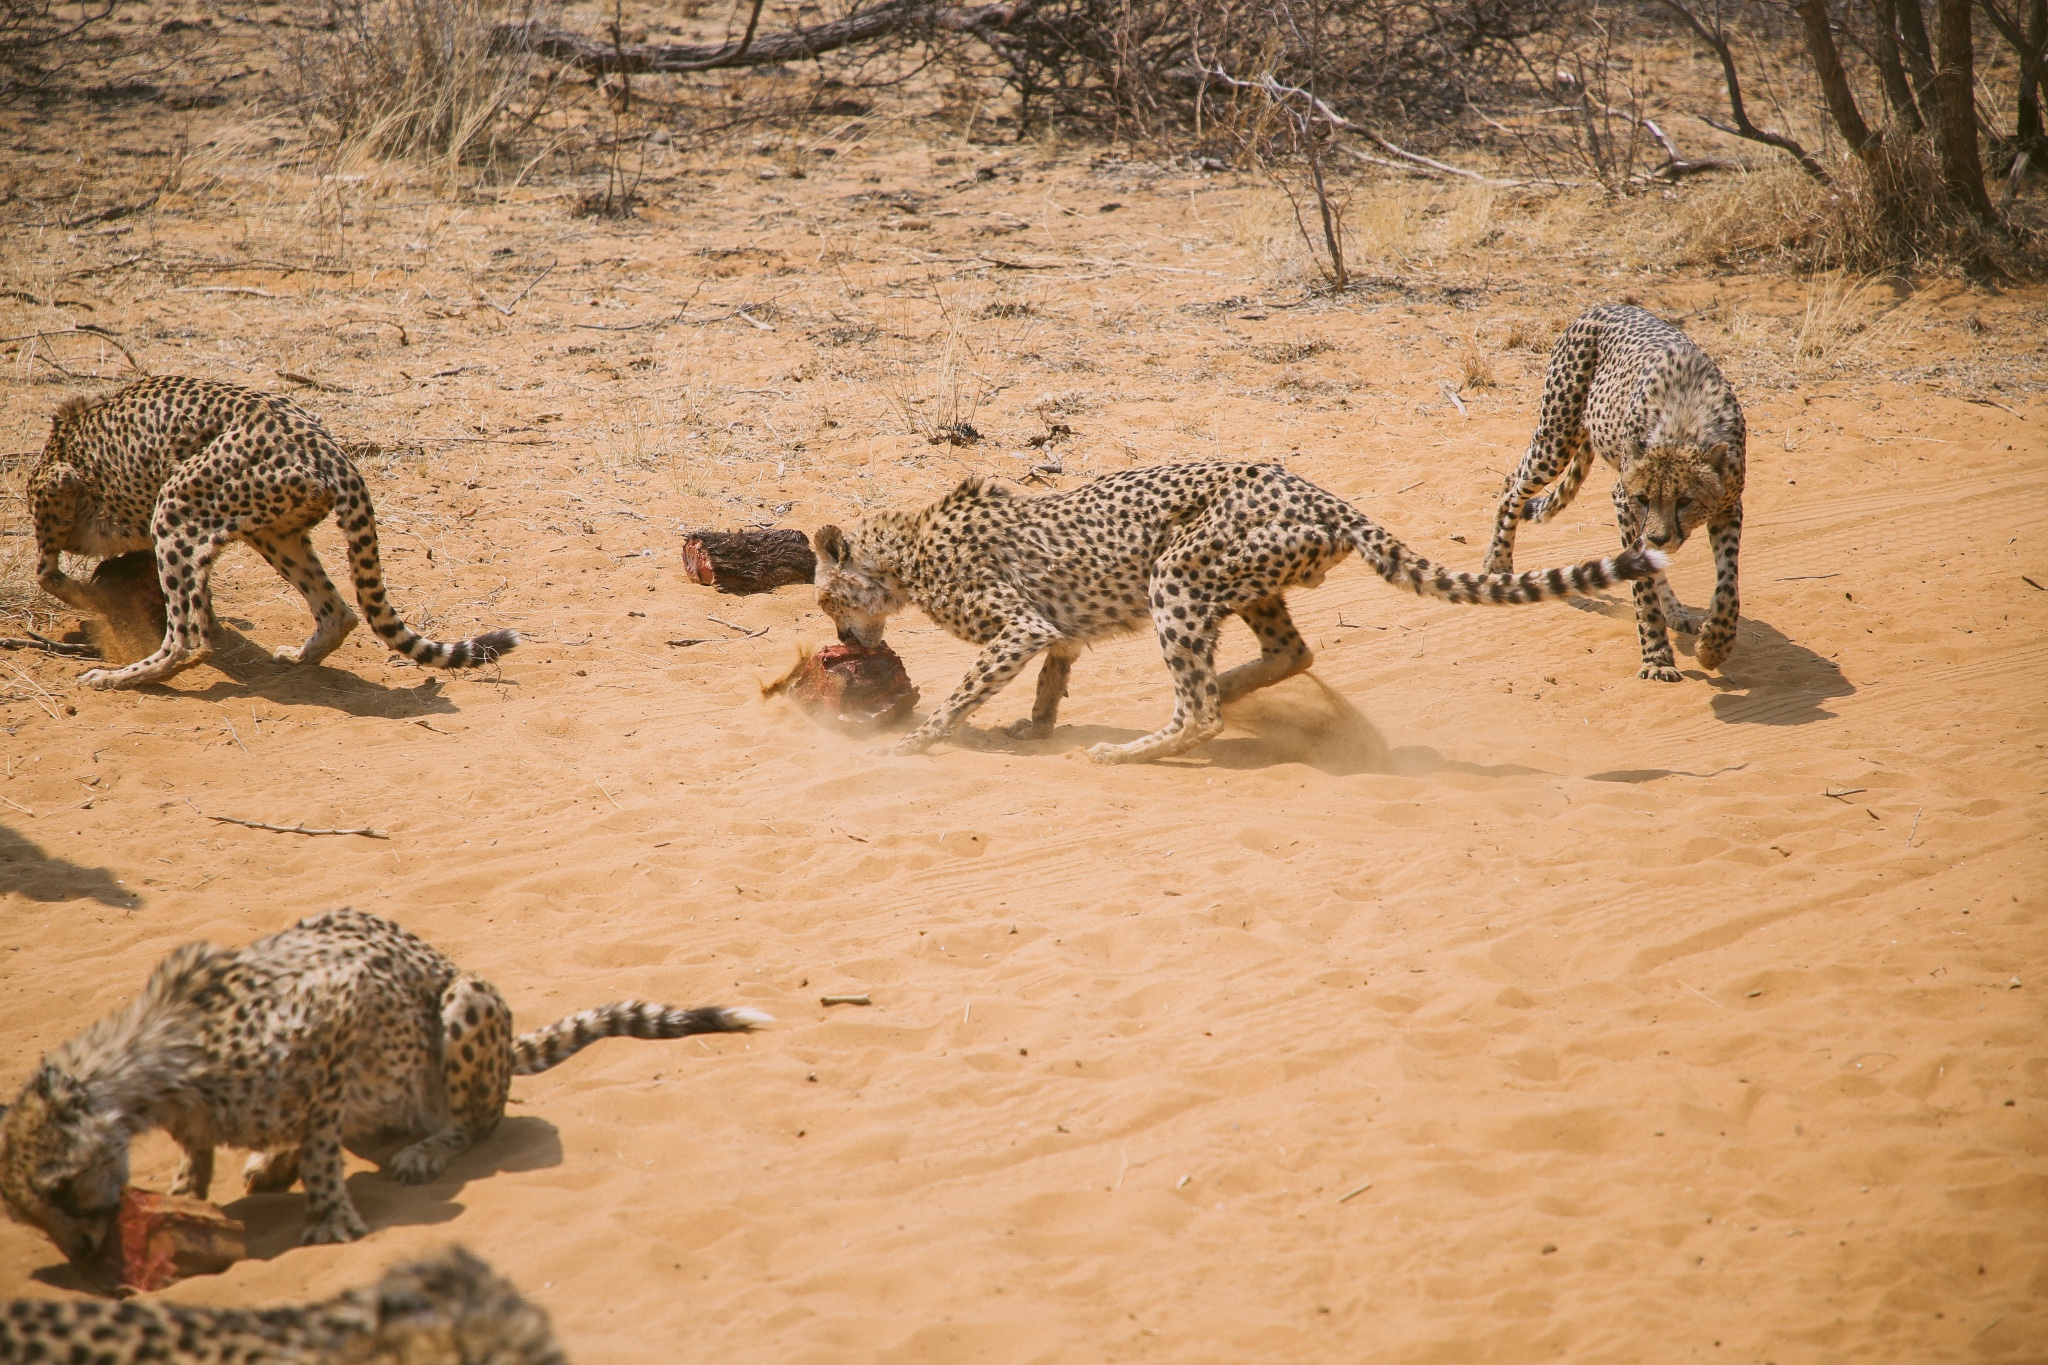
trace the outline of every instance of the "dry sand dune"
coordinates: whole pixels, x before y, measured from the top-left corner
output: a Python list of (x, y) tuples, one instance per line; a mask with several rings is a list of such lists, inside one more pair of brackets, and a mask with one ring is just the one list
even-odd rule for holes
[[(233, 944), (342, 903), (394, 917), (500, 985), (524, 1026), (622, 996), (765, 1007), (782, 1022), (754, 1037), (602, 1045), (516, 1087), (500, 1133), (424, 1189), (352, 1176), (372, 1237), (351, 1247), (297, 1249), (302, 1196), (215, 1193), (252, 1226), (253, 1260), (167, 1292), (181, 1302), (270, 1304), (366, 1281), (394, 1257), (460, 1238), (547, 1305), (580, 1362), (2048, 1360), (2048, 1053), (2042, 1045), (2046, 593), (2042, 296), (1935, 289), (1904, 349), (1790, 374), (1806, 284), (1565, 265), (1457, 305), (1438, 285), (1500, 277), (1515, 242), (1341, 307), (1266, 308), (1250, 249), (1188, 216), (1230, 212), (1217, 185), (1057, 162), (964, 194), (1056, 222), (1059, 201), (1090, 214), (1001, 251), (1060, 269), (1000, 271), (962, 226), (926, 224), (908, 250), (846, 196), (935, 174), (915, 147), (775, 186), (723, 180), (624, 229), (575, 226), (539, 191), (475, 212), (434, 251), (478, 263), (500, 242), (564, 261), (514, 318), (476, 307), (433, 318), (460, 276), (226, 274), (275, 297), (171, 295), (174, 273), (106, 285), (157, 366), (273, 384), (279, 368), (356, 390), (301, 393), (344, 436), (400, 449), (368, 460), (398, 602), (444, 636), (511, 625), (530, 641), (488, 676), (393, 668), (361, 632), (321, 670), (291, 671), (263, 652), (304, 634), (303, 611), (252, 555), (221, 572), (222, 652), (165, 690), (108, 696), (69, 686), (73, 664), (6, 655), (0, 1086), (135, 989), (170, 945), (197, 937)], [(1171, 700), (1154, 644), (1135, 638), (1084, 655), (1057, 735), (885, 760), (760, 696), (760, 684), (830, 634), (804, 587), (736, 600), (683, 581), (677, 528), (771, 520), (807, 527), (933, 496), (970, 468), (1021, 473), (1039, 392), (1063, 390), (1065, 477), (1191, 456), (1284, 456), (1437, 559), (1472, 566), (1540, 391), (1541, 344), (1495, 354), (1500, 386), (1444, 401), (1460, 343), (1625, 292), (1690, 323), (1738, 378), (1753, 428), (1740, 647), (1722, 674), (1640, 684), (1626, 601), (1494, 611), (1416, 602), (1351, 564), (1296, 601), (1317, 668), (1231, 709), (1226, 735), (1173, 763), (1106, 770), (1078, 751), (1158, 724)], [(983, 446), (929, 446), (904, 427), (945, 324), (1008, 297), (1033, 316), (962, 326), (1004, 392), (973, 412)], [(768, 324), (603, 332), (656, 314), (742, 238), (768, 254), (706, 290), (720, 309), (785, 291)], [(1604, 552), (1614, 539), (1603, 470), (1567, 518), (1523, 534), (1524, 567)], [(890, 634), (930, 705), (972, 655), (912, 614)], [(0, 1294), (65, 1292), (48, 1241), (0, 1227)], [(31, 450), (62, 388), (13, 378), (0, 440)], [(292, 837), (205, 818), (382, 828), (390, 839)], [(162, 1188), (175, 1155), (159, 1137), (140, 1144), (137, 1182)], [(192, 251), (214, 222), (197, 206), (155, 229)], [(396, 207), (370, 246), (396, 262), (417, 221)], [(1680, 595), (1706, 597), (1704, 545), (1679, 558)], [(1030, 707), (1020, 683), (978, 718), (991, 731)], [(2023, 379), (1990, 404), (1975, 377), (1996, 361)], [(370, 325), (389, 315), (414, 329), (404, 351)]]

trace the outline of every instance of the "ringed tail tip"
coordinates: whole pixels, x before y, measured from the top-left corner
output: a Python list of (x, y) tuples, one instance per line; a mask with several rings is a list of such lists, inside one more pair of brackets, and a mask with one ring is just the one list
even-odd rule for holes
[(774, 1016), (762, 1010), (751, 1008), (728, 1008), (720, 1011), (724, 1021), (731, 1026), (731, 1031), (748, 1031), (762, 1025), (777, 1022)]

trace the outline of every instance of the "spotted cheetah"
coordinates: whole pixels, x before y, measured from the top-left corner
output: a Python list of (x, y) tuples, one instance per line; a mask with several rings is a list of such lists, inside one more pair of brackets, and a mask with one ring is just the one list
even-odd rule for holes
[(1739, 402), (1714, 362), (1677, 328), (1639, 307), (1603, 304), (1580, 315), (1558, 339), (1549, 361), (1537, 430), (1518, 469), (1508, 478), (1485, 565), (1487, 572), (1511, 573), (1517, 522), (1549, 520), (1574, 499), (1596, 454), (1618, 471), (1612, 497), (1625, 549), (1647, 544), (1673, 552), (1703, 523), (1708, 529), (1716, 566), (1716, 585), (1704, 626), (1680, 604), (1662, 571), (1632, 584), (1642, 659), (1638, 678), (1680, 682), (1666, 624), (1698, 633), (1697, 659), (1704, 668), (1718, 668), (1733, 651), (1739, 610), (1738, 567), (1747, 435)]
[(499, 630), (451, 644), (432, 641), (410, 630), (387, 601), (372, 503), (360, 473), (319, 420), (285, 397), (203, 379), (157, 376), (95, 399), (75, 398), (58, 407), (44, 451), (28, 478), (28, 496), (37, 539), (39, 585), (82, 612), (103, 613), (96, 594), (62, 572), (62, 552), (104, 557), (153, 549), (169, 615), (163, 642), (153, 654), (123, 668), (87, 670), (80, 680), (97, 689), (127, 688), (162, 681), (210, 656), (211, 575), (219, 555), (237, 540), (250, 544), (305, 597), (316, 627), (304, 644), (274, 651), (280, 662), (315, 664), (335, 650), (359, 620), (330, 582), (306, 533), (332, 510), (347, 537), (357, 599), (377, 636), (391, 649), (429, 667), (460, 668), (489, 662), (519, 644), (516, 632)]
[(200, 1307), (138, 1299), (116, 1303), (94, 1300), (17, 1299), (0, 1305), (0, 1361), (78, 1362), (82, 1365), (127, 1365), (171, 1361), (184, 1365), (568, 1365), (543, 1309), (526, 1301), (512, 1284), (468, 1251), (456, 1246), (438, 1255), (393, 1267), (373, 1285), (304, 1306), (251, 1310)]
[[(1050, 733), (1076, 656), (1091, 641), (1153, 624), (1175, 685), (1176, 705), (1169, 723), (1138, 741), (1089, 749), (1095, 760), (1117, 764), (1168, 757), (1211, 738), (1222, 728), (1220, 705), (1308, 669), (1313, 656), (1289, 617), (1283, 594), (1291, 587), (1314, 587), (1354, 549), (1389, 583), (1422, 595), (1460, 603), (1525, 603), (1583, 593), (1654, 573), (1664, 564), (1660, 553), (1638, 549), (1564, 569), (1487, 576), (1450, 572), (1419, 556), (1345, 502), (1275, 464), (1217, 462), (1117, 472), (1063, 493), (1023, 497), (976, 475), (921, 511), (879, 513), (849, 535), (832, 525), (815, 532), (819, 602), (844, 642), (871, 647), (880, 643), (887, 617), (914, 604), (949, 632), (984, 649), (953, 694), (890, 752), (924, 751), (1016, 676), (1036, 653), (1045, 652), (1032, 717), (1009, 731), (1018, 738)], [(1217, 676), (1213, 657), (1221, 624), (1233, 612), (1252, 629), (1262, 657)]]
[(206, 1198), (216, 1143), (255, 1149), (246, 1174), (250, 1192), (285, 1190), (302, 1175), (308, 1198), (307, 1244), (351, 1241), (367, 1231), (343, 1183), (343, 1148), (380, 1164), (385, 1174), (409, 1185), (434, 1180), (456, 1154), (491, 1133), (504, 1113), (511, 1076), (544, 1072), (598, 1039), (623, 1035), (652, 1039), (748, 1030), (770, 1017), (748, 1009), (678, 1009), (633, 1001), (597, 1007), (515, 1038), (508, 1008), (498, 991), (396, 924), (362, 912), (339, 910), (312, 917), (234, 952), (201, 942), (177, 948), (157, 967), (138, 998), (47, 1055), (11, 1107), (0, 1111), (0, 1198), (14, 1217), (45, 1229), (73, 1262), (91, 1256), (111, 1229), (127, 1174), (129, 1141), (142, 1131), (163, 1127), (185, 1151), (172, 1193)]

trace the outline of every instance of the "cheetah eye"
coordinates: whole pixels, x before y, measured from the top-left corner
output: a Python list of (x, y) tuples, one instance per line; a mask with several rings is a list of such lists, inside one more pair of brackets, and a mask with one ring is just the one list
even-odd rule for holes
[(1680, 497), (1676, 499), (1676, 507), (1682, 509), (1691, 505), (1693, 500), (1688, 497)]
[(1650, 499), (1645, 495), (1638, 495), (1633, 499), (1638, 506), (1646, 508), (1650, 506)]

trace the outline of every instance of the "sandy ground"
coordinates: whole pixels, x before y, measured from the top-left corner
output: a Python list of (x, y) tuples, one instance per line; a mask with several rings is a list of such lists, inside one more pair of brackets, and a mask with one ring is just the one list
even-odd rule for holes
[[(214, 1191), (252, 1229), (252, 1260), (167, 1292), (177, 1301), (269, 1305), (368, 1281), (391, 1259), (459, 1238), (544, 1302), (580, 1362), (2048, 1360), (2048, 1052), (2043, 1045), (2048, 454), (2042, 290), (1935, 283), (1907, 301), (1829, 281), (1663, 271), (1641, 244), (1599, 245), (1604, 218), (1400, 192), (1372, 287), (1336, 303), (1306, 298), (1255, 182), (1065, 154), (845, 133), (835, 157), (655, 166), (639, 221), (603, 226), (568, 214), (575, 186), (530, 185), (458, 207), (397, 182), (287, 183), (247, 161), (98, 237), (17, 203), (7, 336), (62, 325), (36, 299), (80, 300), (149, 367), (290, 390), (366, 454), (397, 603), (443, 638), (513, 626), (530, 642), (489, 674), (424, 677), (357, 636), (320, 669), (267, 659), (308, 627), (291, 590), (243, 552), (217, 578), (221, 652), (168, 687), (111, 696), (74, 687), (69, 662), (5, 655), (0, 1087), (137, 988), (168, 947), (198, 937), (233, 945), (338, 904), (392, 916), (500, 985), (524, 1026), (622, 996), (765, 1007), (782, 1022), (751, 1038), (601, 1045), (515, 1088), (510, 1118), (432, 1187), (350, 1179), (373, 1235), (355, 1246), (298, 1249), (303, 1197)], [(885, 760), (760, 696), (760, 684), (830, 634), (806, 587), (735, 599), (685, 581), (675, 546), (688, 526), (817, 525), (930, 498), (969, 471), (1089, 473), (1193, 457), (1283, 457), (1437, 559), (1476, 567), (1497, 488), (1532, 424), (1547, 340), (1581, 305), (1626, 296), (1683, 319), (1737, 381), (1752, 427), (1740, 646), (1722, 674), (1641, 684), (1626, 602), (1495, 611), (1416, 602), (1350, 564), (1295, 601), (1317, 668), (1232, 709), (1226, 735), (1173, 763), (1106, 770), (1078, 751), (1156, 726), (1171, 696), (1153, 643), (1133, 638), (1085, 655), (1057, 735)], [(69, 383), (13, 345), (0, 389), (0, 447), (33, 452)], [(1522, 536), (1526, 568), (1602, 552), (1615, 540), (1603, 470), (1568, 517)], [(931, 704), (972, 655), (913, 614), (890, 635)], [(2, 1225), (0, 1294), (69, 1292), (46, 1239)], [(213, 823), (204, 816), (388, 830), (390, 839), (301, 837)], [(120, 355), (74, 336), (55, 354), (77, 372), (121, 373)], [(175, 1156), (158, 1137), (138, 1144), (137, 1182), (163, 1188)], [(1711, 581), (1702, 544), (1673, 575), (1694, 604)], [(51, 129), (26, 135), (46, 176), (73, 155)], [(991, 729), (1029, 710), (1020, 684), (980, 717)], [(970, 420), (979, 445), (928, 444), (941, 420)], [(820, 1006), (825, 992), (868, 992), (872, 1008)]]

